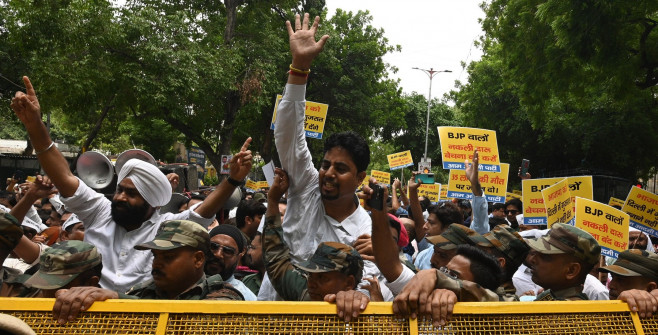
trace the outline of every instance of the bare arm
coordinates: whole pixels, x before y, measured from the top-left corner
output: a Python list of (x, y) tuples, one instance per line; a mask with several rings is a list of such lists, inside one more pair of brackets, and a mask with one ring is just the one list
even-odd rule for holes
[(424, 226), (425, 222), (418, 194), (418, 187), (423, 183), (421, 182), (416, 183), (414, 179), (415, 175), (412, 176), (408, 183), (409, 195), (409, 200), (413, 217), (416, 239), (417, 242), (419, 242), (425, 237), (426, 233)]
[(24, 125), (28, 133), (30, 139), (37, 153), (37, 157), (44, 170), (57, 187), (63, 197), (69, 197), (73, 195), (78, 187), (78, 180), (71, 172), (66, 160), (56, 147), (54, 147), (53, 142), (41, 118), (40, 106), (34, 89), (28, 77), (24, 76), (23, 80), (27, 89), (26, 94), (22, 92), (17, 92), (11, 103), (11, 107), (17, 116)]
[[(224, 205), (226, 201), (232, 194), (236, 187), (227, 180), (223, 180), (216, 188), (195, 210), (201, 217), (209, 218), (216, 214)], [(248, 148), (252, 140), (250, 136), (244, 143), (239, 153), (235, 154), (231, 160), (230, 171), (229, 178), (238, 181), (244, 180), (250, 171), (252, 164), (252, 153)]]
[(400, 202), (397, 195), (397, 190), (400, 189), (400, 182), (398, 178), (395, 178), (395, 179), (392, 186), (392, 206), (393, 210), (397, 211), (400, 207)]
[(471, 184), (471, 189), (474, 196), (482, 196), (483, 192), (479, 180), (479, 163), (478, 152), (479, 151), (475, 150), (473, 156), (473, 160), (471, 165), (466, 159), (465, 163), (465, 173)]

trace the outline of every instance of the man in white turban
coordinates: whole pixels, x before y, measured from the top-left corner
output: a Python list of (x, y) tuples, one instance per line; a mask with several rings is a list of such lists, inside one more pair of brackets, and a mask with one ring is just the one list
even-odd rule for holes
[(235, 154), (231, 160), (230, 177), (222, 182), (204, 201), (179, 214), (166, 213), (160, 214), (159, 207), (165, 205), (170, 199), (172, 193), (171, 186), (162, 172), (156, 167), (140, 160), (129, 160), (119, 172), (117, 189), (111, 201), (102, 194), (96, 192), (72, 174), (66, 160), (54, 145), (41, 119), (40, 106), (34, 89), (28, 78), (23, 77), (27, 94), (18, 91), (12, 100), (11, 107), (25, 126), (42, 167), (61, 194), (61, 200), (67, 208), (83, 221), (85, 226), (85, 241), (95, 245), (102, 255), (103, 265), (101, 287), (124, 293), (133, 286), (151, 278), (152, 252), (133, 249), (135, 245), (153, 240), (161, 221), (182, 219), (194, 221), (206, 227), (212, 222), (216, 213), (250, 171), (252, 162), (251, 152), (248, 148), (252, 138), (246, 140), (239, 153)]

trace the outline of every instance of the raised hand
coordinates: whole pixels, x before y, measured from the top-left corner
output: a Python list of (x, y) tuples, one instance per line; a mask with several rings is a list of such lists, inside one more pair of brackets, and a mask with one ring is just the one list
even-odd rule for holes
[(481, 187), (479, 181), (479, 157), (477, 149), (473, 152), (473, 158), (472, 163), (469, 163), (467, 159), (465, 162), (465, 175), (470, 181), (473, 194), (477, 196), (481, 196), (482, 192)]
[(233, 156), (230, 163), (230, 178), (240, 181), (244, 180), (248, 174), (251, 170), (252, 164), (252, 152), (248, 148), (253, 138), (248, 137), (241, 148), (240, 152), (234, 155)]
[(311, 27), (309, 29), (309, 14), (305, 13), (303, 19), (303, 23), (300, 19), (300, 14), (295, 15), (295, 30), (291, 25), (290, 21), (286, 21), (286, 26), (288, 31), (289, 37), (290, 48), (293, 58), (292, 66), (302, 70), (310, 69), (310, 66), (313, 60), (323, 49), (329, 35), (324, 35), (317, 41), (315, 40), (315, 36), (320, 19), (317, 15)]
[(28, 77), (24, 75), (23, 80), (26, 87), (26, 94), (20, 91), (16, 92), (15, 96), (12, 100), (10, 106), (22, 123), (26, 125), (36, 122), (42, 122), (41, 119), (40, 105), (37, 98), (36, 93)]
[[(286, 192), (289, 186), (289, 180), (288, 175), (286, 171), (280, 168), (276, 168), (274, 173), (275, 173), (274, 181), (270, 188), (268, 192), (268, 199), (271, 203), (276, 204)], [(278, 204), (277, 208), (278, 211)]]

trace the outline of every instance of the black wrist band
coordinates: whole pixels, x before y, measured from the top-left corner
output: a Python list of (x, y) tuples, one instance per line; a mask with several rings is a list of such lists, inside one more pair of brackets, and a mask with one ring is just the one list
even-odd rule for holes
[(228, 177), (227, 180), (230, 184), (236, 187), (240, 187), (243, 183), (244, 182), (233, 179), (230, 177)]

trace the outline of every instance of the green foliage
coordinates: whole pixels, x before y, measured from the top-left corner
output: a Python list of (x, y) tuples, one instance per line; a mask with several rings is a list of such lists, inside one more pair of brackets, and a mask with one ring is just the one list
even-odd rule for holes
[(217, 176), (211, 176), (207, 174), (206, 174), (203, 180), (203, 184), (206, 186), (214, 186), (219, 184), (219, 180)]

